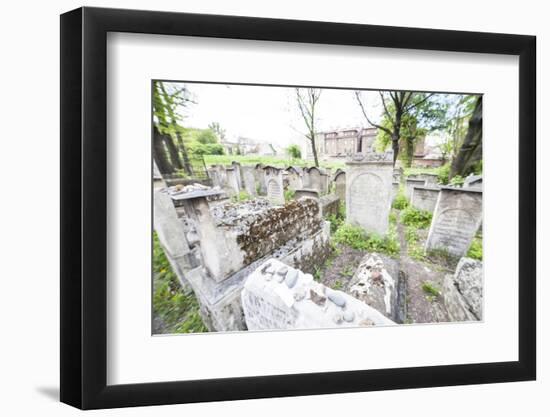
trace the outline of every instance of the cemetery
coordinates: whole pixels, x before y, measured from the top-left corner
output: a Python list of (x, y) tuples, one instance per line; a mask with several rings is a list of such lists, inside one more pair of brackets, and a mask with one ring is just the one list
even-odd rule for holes
[[(483, 321), (483, 185), (481, 145), (481, 96), (390, 91), (370, 92), (382, 109), (378, 119), (367, 116), (375, 107), (366, 105), (364, 92), (347, 90), (328, 92), (310, 88), (280, 88), (281, 112), (268, 116), (258, 132), (265, 134), (268, 123), (282, 117), (284, 130), (290, 113), (284, 110), (289, 97), (297, 101), (297, 119), (302, 125), (305, 149), (293, 143), (281, 153), (276, 143), (259, 143), (243, 136), (228, 140), (220, 123), (209, 123), (208, 129), (184, 128), (178, 112), (198, 103), (186, 84), (155, 82), (153, 92), (153, 187), (152, 334), (288, 330), (386, 326)], [(333, 94), (330, 110), (324, 116), (336, 122), (339, 104), (355, 111), (369, 127), (322, 129), (315, 118), (320, 94)], [(194, 90), (218, 101), (229, 95), (234, 100), (258, 87), (257, 99), (262, 101), (269, 87), (193, 85)], [(218, 116), (233, 111), (235, 118), (256, 111), (252, 102), (240, 101), (235, 107), (232, 100)], [(425, 138), (431, 131), (438, 133), (430, 141)], [(243, 121), (234, 129), (247, 131)]]
[[(219, 165), (208, 168), (211, 180), (208, 184), (170, 185), (161, 181), (154, 191), (154, 213), (155, 245), (161, 249), (183, 292), (193, 299), (194, 311), (189, 320), (198, 325), (190, 327), (190, 331), (227, 331), (349, 327), (482, 320), (482, 262), (473, 249), (482, 247), (482, 191), (479, 178), (460, 186), (441, 185), (430, 175), (409, 180), (399, 168), (394, 169), (390, 152), (352, 156), (343, 168), (331, 175), (318, 168), (301, 169), (264, 166)], [(396, 179), (399, 189), (394, 192)]]

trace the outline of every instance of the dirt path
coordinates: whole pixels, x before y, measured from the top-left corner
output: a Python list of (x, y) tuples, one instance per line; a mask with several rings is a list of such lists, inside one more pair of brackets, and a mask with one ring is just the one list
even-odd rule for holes
[(411, 258), (408, 254), (408, 246), (405, 237), (405, 228), (401, 223), (397, 223), (397, 232), (401, 247), (401, 252), (399, 262), (399, 269), (405, 274), (406, 280), (406, 323), (425, 323), (444, 322), (449, 321), (449, 317), (443, 302), (441, 294), (435, 296), (427, 292), (423, 288), (423, 284), (428, 283), (434, 288), (441, 290), (443, 287), (443, 281), (446, 273), (452, 273), (436, 265), (432, 265)]

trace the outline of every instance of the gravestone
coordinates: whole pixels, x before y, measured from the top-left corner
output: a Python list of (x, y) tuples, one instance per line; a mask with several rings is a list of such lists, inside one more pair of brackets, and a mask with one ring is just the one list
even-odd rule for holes
[(244, 188), (249, 195), (253, 197), (257, 196), (256, 176), (254, 167), (250, 166), (243, 166), (242, 169)]
[(235, 174), (237, 178), (237, 181), (241, 190), (244, 189), (244, 181), (242, 167), (240, 163), (235, 161), (232, 161), (231, 165), (235, 170)]
[(421, 187), (426, 185), (426, 181), (422, 179), (417, 179), (407, 178), (405, 182), (405, 194), (409, 202), (412, 195), (412, 189), (417, 186)]
[(321, 174), (321, 171), (316, 167), (311, 167), (307, 169), (308, 177), (308, 181), (307, 188), (314, 189), (321, 193), (323, 192), (323, 187), (322, 183), (324, 179)]
[(392, 182), (392, 201), (393, 201), (399, 192), (400, 184), (399, 182)]
[(340, 171), (336, 173), (334, 181), (335, 185), (335, 192), (342, 202), (346, 201), (345, 200), (346, 190), (346, 175), (345, 171), (340, 170)]
[(367, 233), (376, 233), (380, 235), (386, 235), (388, 228), (388, 217), (391, 209), (392, 195), (393, 153), (373, 153), (362, 155), (356, 155), (347, 163), (346, 177), (346, 218), (349, 223), (357, 225), (364, 229)]
[(480, 175), (475, 175), (471, 174), (465, 178), (463, 187), (468, 187), (466, 188), (475, 187), (482, 188), (482, 182), (483, 184), (482, 176)]
[(483, 316), (483, 266), (482, 262), (470, 258), (462, 257), (459, 262), (454, 274), (448, 274), (445, 276), (443, 292), (444, 301), (451, 320), (456, 321), (475, 321), (482, 320)]
[(319, 193), (317, 190), (311, 189), (299, 189), (295, 191), (294, 196), (294, 200), (298, 200), (302, 198), (312, 198), (316, 200), (319, 200)]
[(302, 173), (301, 169), (296, 167), (289, 167), (286, 169), (288, 184), (288, 188), (292, 190), (295, 190), (303, 188)]
[(319, 200), (321, 208), (321, 214), (324, 218), (329, 215), (337, 216), (339, 211), (340, 200), (336, 194), (329, 194), (322, 196)]
[(402, 167), (395, 167), (393, 171), (393, 182), (400, 183), (401, 183), (403, 176), (404, 171)]
[(267, 193), (267, 198), (269, 202), (273, 205), (284, 205), (285, 202), (284, 195), (282, 172), (280, 169), (274, 167), (268, 166), (264, 167), (264, 171)]
[(411, 205), (417, 209), (427, 211), (433, 213), (436, 205), (439, 194), (440, 188), (438, 187), (432, 187), (426, 186), (424, 187), (414, 186), (412, 190), (411, 201)]
[(166, 186), (166, 184), (158, 168), (156, 161), (153, 160), (153, 181), (154, 189), (156, 190), (167, 187)]
[(239, 181), (238, 174), (236, 169), (232, 167), (228, 167), (224, 170), (226, 171), (227, 181), (227, 190), (229, 195), (231, 196), (238, 195), (240, 191), (240, 186)]
[(255, 181), (257, 188), (257, 193), (260, 195), (265, 196), (267, 192), (265, 178), (264, 168), (263, 164), (259, 163), (255, 166), (254, 174), (255, 172)]
[(349, 295), (342, 292), (333, 290), (320, 283), (314, 281), (312, 275), (303, 273), (275, 259), (269, 259), (260, 265), (246, 280), (241, 295), (243, 309), (248, 331), (334, 328), (395, 325), (395, 323), (373, 308)]
[(457, 257), (461, 257), (466, 254), (475, 235), (480, 226), (482, 219), (482, 191), (474, 188), (464, 188), (442, 187), (439, 194), (425, 248), (427, 251), (437, 249), (445, 250), (451, 255)]

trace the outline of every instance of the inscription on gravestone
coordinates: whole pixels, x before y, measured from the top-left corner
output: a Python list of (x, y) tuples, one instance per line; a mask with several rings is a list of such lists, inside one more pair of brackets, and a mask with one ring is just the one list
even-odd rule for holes
[(481, 223), (482, 215), (482, 193), (477, 191), (449, 188), (442, 188), (440, 192), (426, 244), (426, 250), (441, 249), (445, 250), (450, 254), (457, 257), (461, 257), (466, 254), (475, 235)]
[(284, 198), (281, 187), (277, 181), (273, 179), (268, 180), (267, 189), (267, 195), (268, 199), (272, 204), (276, 205), (280, 205), (282, 200), (284, 204)]

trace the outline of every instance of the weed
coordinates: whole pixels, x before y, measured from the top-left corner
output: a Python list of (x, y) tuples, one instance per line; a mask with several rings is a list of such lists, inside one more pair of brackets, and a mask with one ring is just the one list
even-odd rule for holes
[(477, 237), (475, 237), (472, 242), (467, 254), (468, 257), (481, 261), (483, 258), (483, 247), (481, 238)]
[(400, 190), (400, 191), (396, 196), (393, 201), (392, 205), (393, 209), (402, 210), (409, 206), (409, 202), (405, 194)]
[(437, 286), (433, 283), (429, 281), (424, 281), (421, 286), (423, 291), (427, 294), (427, 298), (431, 301), (433, 301), (440, 295), (440, 291)]
[(399, 254), (399, 244), (395, 230), (395, 228), (390, 228), (390, 231), (386, 237), (382, 237), (378, 235), (374, 234), (367, 235), (360, 227), (345, 223), (335, 231), (334, 240), (337, 243), (343, 244), (354, 249), (385, 253), (393, 256)]
[(411, 226), (422, 229), (426, 228), (431, 225), (432, 215), (430, 212), (417, 209), (417, 208), (410, 206), (401, 212), (401, 222), (407, 226)]

